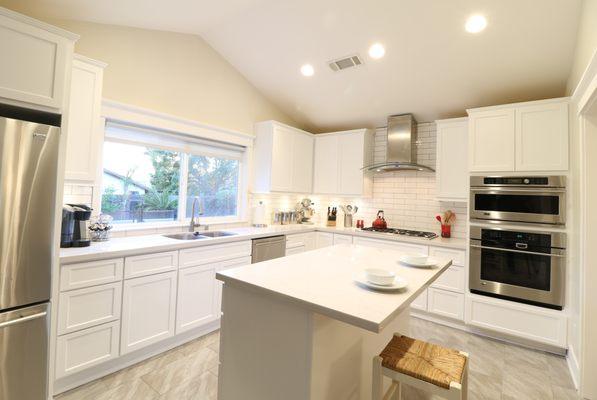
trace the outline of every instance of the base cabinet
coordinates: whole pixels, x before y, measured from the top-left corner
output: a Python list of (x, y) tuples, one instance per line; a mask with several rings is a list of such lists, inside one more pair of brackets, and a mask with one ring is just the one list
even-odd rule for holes
[(325, 247), (332, 246), (334, 243), (334, 235), (333, 233), (323, 232), (317, 232), (315, 233), (316, 237), (315, 241), (317, 249)]
[(121, 336), (121, 354), (125, 354), (174, 335), (175, 330), (176, 296), (177, 275), (175, 271), (126, 280), (123, 286), (123, 298)]
[(460, 293), (456, 293), (451, 291), (443, 290), (430, 287), (428, 290), (428, 312), (436, 314), (445, 317), (460, 320), (464, 320), (464, 295)]
[(428, 290), (426, 289), (411, 303), (411, 307), (415, 309), (423, 311), (427, 311), (427, 307), (428, 301), (427, 302), (428, 296)]
[(207, 264), (180, 270), (178, 277), (178, 292), (176, 310), (176, 335), (188, 330), (219, 318), (219, 311), (217, 307), (216, 288), (218, 284), (215, 278), (215, 274), (217, 269), (217, 264)]

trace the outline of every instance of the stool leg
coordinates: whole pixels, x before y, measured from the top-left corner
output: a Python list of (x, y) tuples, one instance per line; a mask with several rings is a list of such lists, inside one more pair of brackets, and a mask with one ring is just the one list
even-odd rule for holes
[(382, 365), (382, 361), (381, 357), (377, 356), (373, 358), (372, 371), (372, 400), (382, 400), (383, 394), (383, 382)]
[(401, 382), (395, 381), (393, 382), (395, 382), (397, 386), (394, 392), (391, 400), (400, 400), (402, 399), (401, 392), (402, 386)]

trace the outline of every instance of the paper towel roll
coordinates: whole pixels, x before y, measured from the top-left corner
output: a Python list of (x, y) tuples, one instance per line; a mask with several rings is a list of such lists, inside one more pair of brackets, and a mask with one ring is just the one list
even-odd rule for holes
[(252, 213), (252, 225), (255, 226), (267, 226), (266, 215), (266, 208), (262, 201), (260, 201), (258, 205), (253, 208)]

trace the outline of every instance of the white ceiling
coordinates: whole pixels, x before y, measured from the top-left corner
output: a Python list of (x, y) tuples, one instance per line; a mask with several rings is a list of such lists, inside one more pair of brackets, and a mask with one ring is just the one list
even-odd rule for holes
[[(315, 131), (349, 128), (383, 126), (388, 114), (412, 112), (419, 121), (465, 115), (465, 108), (564, 95), (567, 78), (571, 67), (580, 9), (580, 0), (242, 0), (207, 1), (203, 0), (31, 0), (41, 13), (54, 17), (199, 34), (267, 96), (298, 122)], [(364, 66), (334, 73), (326, 66), (329, 60), (357, 53), (365, 60)], [(489, 27), (475, 36), (464, 31), (465, 19), (473, 13), (485, 14)], [(367, 57), (368, 45), (381, 41), (386, 47), (386, 56), (378, 61)], [(299, 74), (299, 67), (310, 62), (315, 68), (315, 75), (308, 79)]]

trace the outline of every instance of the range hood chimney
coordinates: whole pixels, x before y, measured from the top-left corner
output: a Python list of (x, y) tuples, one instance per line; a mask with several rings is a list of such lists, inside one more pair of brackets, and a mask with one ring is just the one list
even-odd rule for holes
[(378, 172), (385, 172), (411, 170), (435, 172), (432, 168), (417, 163), (417, 124), (412, 114), (403, 114), (388, 117), (387, 130), (387, 145), (386, 162), (374, 164), (361, 168), (367, 171)]

